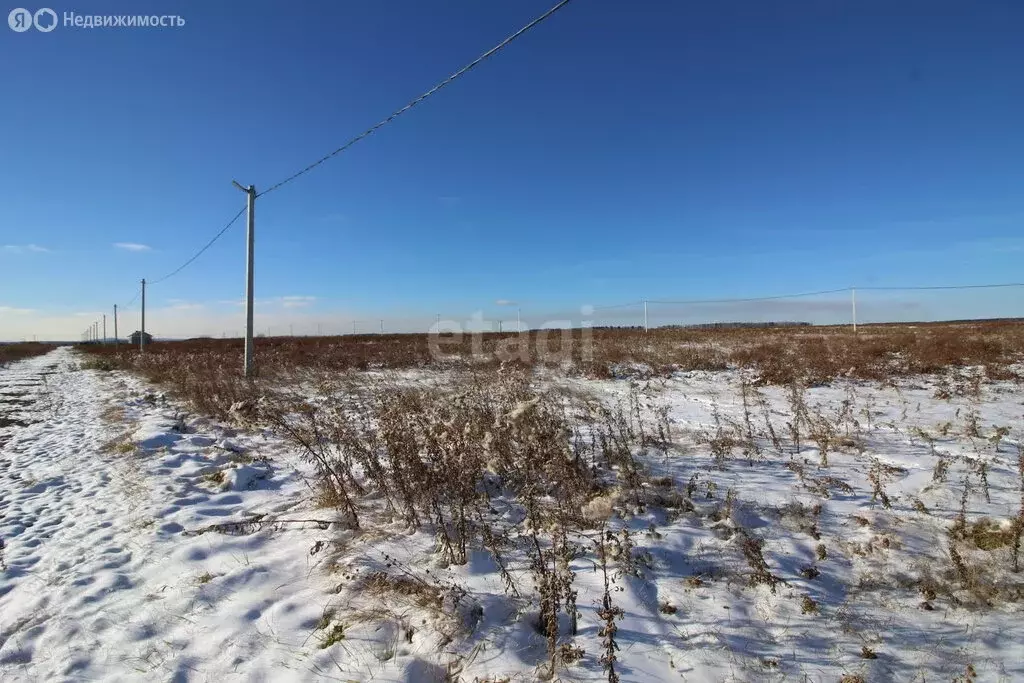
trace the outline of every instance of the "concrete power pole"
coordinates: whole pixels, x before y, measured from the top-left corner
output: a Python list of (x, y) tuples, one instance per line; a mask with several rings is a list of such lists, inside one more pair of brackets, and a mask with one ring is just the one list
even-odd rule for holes
[(852, 323), (853, 333), (856, 334), (857, 332), (856, 301), (856, 292), (855, 288), (851, 288), (851, 294), (852, 316)]
[(113, 308), (114, 339), (115, 343), (115, 347), (119, 345), (118, 327), (117, 312), (117, 308), (119, 307), (115, 304)]
[(145, 338), (145, 292), (146, 282), (144, 278), (141, 281), (141, 325), (139, 345), (140, 354), (144, 352)]
[(248, 378), (253, 375), (254, 329), (254, 218), (256, 192), (255, 187), (251, 185), (244, 187), (236, 181), (232, 181), (235, 186), (247, 194), (247, 217), (246, 304), (246, 330), (244, 356), (244, 375)]
[(648, 304), (647, 300), (644, 300), (644, 327), (645, 333), (649, 331), (648, 320)]
[(105, 344), (107, 340), (106, 331), (106, 314), (103, 314), (103, 343)]

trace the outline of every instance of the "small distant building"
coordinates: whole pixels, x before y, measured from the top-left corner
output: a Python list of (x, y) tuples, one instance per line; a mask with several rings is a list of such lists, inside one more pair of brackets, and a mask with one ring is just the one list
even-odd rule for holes
[(151, 344), (153, 341), (153, 337), (148, 333), (143, 333), (140, 331), (136, 331), (131, 334), (130, 339), (130, 344), (137, 345), (140, 343), (140, 339), (144, 341), (145, 344)]

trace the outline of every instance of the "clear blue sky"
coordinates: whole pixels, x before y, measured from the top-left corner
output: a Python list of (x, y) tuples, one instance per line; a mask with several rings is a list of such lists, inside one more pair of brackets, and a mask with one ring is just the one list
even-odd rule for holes
[[(637, 299), (748, 296), (859, 285), (938, 284), (1019, 281), (1024, 242), (1024, 5), (1018, 2), (868, 1), (708, 2), (577, 0), (489, 61), (350, 150), (257, 203), (257, 298), (360, 316), (492, 310), (495, 299), (513, 299), (534, 310), (561, 310)], [(101, 311), (133, 297), (139, 277), (160, 278), (206, 242), (245, 201), (230, 180), (267, 187), (343, 143), (545, 10), (554, 0), (394, 2), (97, 2), (53, 6), (58, 13), (181, 14), (184, 29), (58, 28), (51, 33), (0, 31), (0, 339), (24, 335), (26, 320), (41, 316), (78, 336), (74, 313)], [(242, 221), (195, 264), (150, 292), (151, 305), (209, 310), (243, 294), (243, 226)], [(145, 252), (117, 248), (115, 242), (147, 245)]]

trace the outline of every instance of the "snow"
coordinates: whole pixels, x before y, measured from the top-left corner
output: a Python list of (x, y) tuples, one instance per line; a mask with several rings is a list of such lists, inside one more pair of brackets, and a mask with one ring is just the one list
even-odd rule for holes
[[(289, 454), (260, 436), (234, 436), (231, 452), (212, 446), (222, 438), (217, 427), (204, 434), (177, 433), (174, 409), (146, 401), (143, 383), (122, 375), (75, 370), (68, 349), (20, 363), (0, 374), (3, 388), (26, 387), (37, 402), (32, 412), (40, 422), (15, 431), (0, 455), (0, 536), (4, 541), (4, 570), (0, 575), (0, 677), (4, 680), (204, 680), (217, 674), (250, 680), (309, 680), (318, 654), (306, 641), (322, 610), (326, 580), (317, 573), (308, 549), (326, 534), (318, 529), (292, 525), (285, 534), (269, 528), (242, 536), (194, 532), (215, 523), (250, 519), (255, 515), (282, 516), (305, 505), (307, 490)], [(232, 462), (238, 450), (268, 458), (273, 466)], [(124, 410), (123, 422), (109, 423), (102, 414), (113, 405)], [(209, 479), (209, 474), (226, 469), (223, 488)], [(60, 409), (46, 410), (46, 402), (59, 401)], [(131, 452), (108, 444), (130, 443)], [(45, 385), (38, 379), (52, 371)]]
[[(347, 680), (410, 681), (495, 679), (534, 680), (546, 660), (545, 641), (534, 627), (537, 605), (509, 597), (492, 554), (477, 547), (463, 566), (438, 566), (435, 537), (386, 519), (355, 533), (336, 512), (314, 508), (310, 467), (270, 431), (242, 430), (191, 414), (142, 380), (122, 373), (79, 370), (74, 352), (65, 348), (0, 370), (0, 679), (7, 681), (94, 680)], [(833, 447), (824, 468), (815, 440), (777, 452), (763, 434), (755, 440), (763, 452), (715, 461), (707, 442), (719, 425), (744, 425), (739, 372), (684, 372), (667, 379), (641, 381), (546, 378), (613, 404), (638, 396), (646, 418), (663, 412), (671, 424), (673, 447), (640, 454), (651, 476), (668, 478), (673, 486), (650, 485), (669, 499), (693, 482), (693, 510), (667, 504), (626, 515), (615, 491), (588, 504), (585, 514), (595, 519), (611, 516), (610, 529), (630, 529), (635, 567), (618, 575), (612, 600), (625, 611), (619, 626), (619, 673), (625, 681), (821, 680), (856, 674), (867, 680), (952, 680), (972, 667), (979, 681), (1024, 680), (1019, 601), (1001, 596), (982, 606), (963, 590), (930, 598), (919, 590), (920, 577), (930, 573), (940, 580), (950, 565), (947, 530), (959, 514), (962, 477), (983, 460), (988, 465), (989, 501), (974, 474), (968, 516), (1006, 525), (1020, 507), (1016, 461), (1024, 391), (1013, 383), (987, 382), (979, 398), (936, 398), (938, 383), (922, 377), (887, 387), (849, 382), (807, 389), (805, 400), (812, 414), (833, 414), (848, 399), (858, 426), (846, 421), (857, 447)], [(605, 680), (598, 658), (602, 578), (590, 552), (573, 559), (583, 661), (558, 671), (562, 680)], [(744, 543), (756, 538), (776, 585), (750, 585)], [(791, 408), (785, 387), (761, 387), (765, 408), (781, 434)], [(1022, 578), (1004, 570), (1007, 548), (969, 555), (1011, 588)], [(533, 586), (523, 558), (509, 558), (509, 572), (525, 592)], [(872, 470), (881, 474), (891, 508), (872, 498)], [(938, 459), (948, 459), (946, 482), (932, 481)], [(756, 431), (764, 430), (762, 408), (750, 410)], [(1013, 428), (997, 445), (991, 437), (998, 425)], [(976, 420), (981, 435), (964, 436), (968, 420)], [(530, 408), (522, 403), (508, 416), (514, 419)]]

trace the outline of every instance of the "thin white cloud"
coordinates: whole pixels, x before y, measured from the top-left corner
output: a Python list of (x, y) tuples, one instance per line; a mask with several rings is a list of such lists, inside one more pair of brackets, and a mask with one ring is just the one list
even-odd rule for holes
[(48, 248), (34, 244), (28, 244), (24, 245), (3, 245), (2, 250), (9, 253), (45, 253), (50, 251)]
[(500, 306), (507, 306), (516, 305), (516, 301), (505, 299), (499, 299), (495, 301), (495, 305)]
[(180, 299), (168, 299), (168, 309), (180, 311), (191, 310), (202, 310), (206, 308), (205, 304), (196, 302), (191, 302)]
[(35, 313), (34, 309), (12, 307), (8, 306), (0, 306), (0, 314), (25, 315)]
[(128, 251), (137, 252), (150, 251), (151, 247), (144, 244), (128, 242), (119, 242), (113, 244), (114, 247), (120, 249)]
[[(317, 301), (317, 297), (313, 296), (280, 296), (266, 299), (256, 299), (254, 303), (259, 307), (276, 305), (286, 308), (301, 308), (308, 307)], [(234, 306), (245, 306), (245, 299), (234, 299), (232, 300), (222, 300), (216, 301), (216, 304)]]
[(315, 302), (316, 297), (312, 296), (283, 296), (278, 299), (284, 308), (302, 308), (310, 306)]

